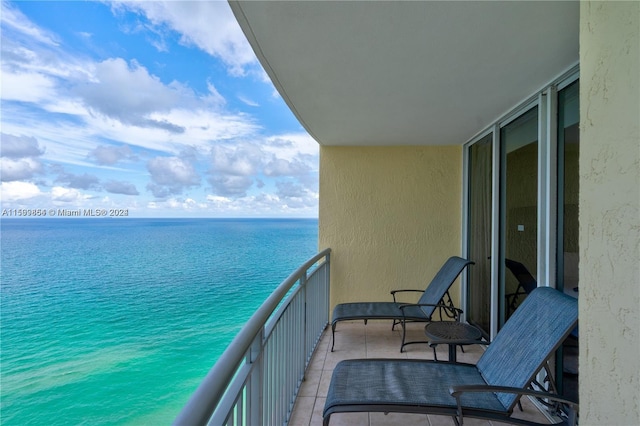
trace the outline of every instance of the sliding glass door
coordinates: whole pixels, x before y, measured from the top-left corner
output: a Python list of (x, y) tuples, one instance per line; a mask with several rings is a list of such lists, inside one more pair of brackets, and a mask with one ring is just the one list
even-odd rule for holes
[(468, 268), (467, 297), (468, 302), (467, 320), (478, 327), (485, 333), (485, 337), (489, 337), (491, 321), (491, 267), (490, 260), (492, 244), (492, 164), (493, 134), (491, 133), (469, 147), (468, 164), (468, 198), (468, 236), (469, 258), (475, 260), (475, 266)]
[[(538, 185), (539, 179), (538, 106), (533, 106), (500, 127), (496, 126), (497, 136), (491, 132), (470, 145), (467, 152), (467, 231), (468, 257), (476, 262), (468, 272), (467, 289), (467, 320), (478, 327), (488, 336), (495, 333), (537, 285), (538, 245)], [(494, 193), (494, 176), (498, 184)], [(495, 155), (497, 165), (493, 161)]]
[(506, 125), (501, 130), (500, 142), (501, 150), (500, 242), (499, 285), (499, 326), (501, 327), (524, 299), (528, 293), (536, 287), (537, 256), (538, 250), (537, 238), (538, 220), (538, 107), (534, 107)]

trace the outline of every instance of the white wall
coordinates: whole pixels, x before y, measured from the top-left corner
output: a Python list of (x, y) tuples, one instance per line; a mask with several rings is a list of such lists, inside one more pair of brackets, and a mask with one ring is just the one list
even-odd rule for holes
[(580, 423), (584, 425), (640, 425), (640, 419), (640, 204), (640, 78), (639, 55), (640, 2), (585, 2), (581, 3), (580, 47), (581, 114), (580, 155), (580, 286), (579, 295), (580, 317)]

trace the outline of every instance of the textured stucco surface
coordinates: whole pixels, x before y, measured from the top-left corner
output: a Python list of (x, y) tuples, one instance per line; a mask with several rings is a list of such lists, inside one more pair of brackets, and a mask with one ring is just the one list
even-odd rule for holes
[(580, 214), (580, 288), (579, 293), (580, 323), (580, 423), (588, 425), (640, 425), (640, 318), (640, 83), (639, 55), (640, 2), (582, 2), (580, 36), (581, 84)]
[[(389, 290), (401, 288), (425, 288), (446, 259), (452, 255), (460, 255), (461, 248), (462, 164), (462, 147), (423, 147), (411, 146), (389, 147), (320, 147), (319, 243), (321, 248), (331, 247), (331, 304), (354, 301), (391, 300)], [(456, 284), (454, 297), (459, 297), (459, 285)]]

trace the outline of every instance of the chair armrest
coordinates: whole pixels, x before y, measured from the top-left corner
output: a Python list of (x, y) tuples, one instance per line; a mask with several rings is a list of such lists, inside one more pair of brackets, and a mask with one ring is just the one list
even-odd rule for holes
[(394, 303), (395, 302), (397, 302), (396, 297), (396, 293), (404, 293), (408, 292), (419, 293), (424, 293), (424, 289), (420, 290), (416, 289), (396, 289), (398, 290), (393, 290), (389, 293), (392, 295)]
[[(533, 396), (539, 398), (555, 401), (566, 405), (570, 407), (569, 414), (569, 418), (565, 424), (573, 426), (577, 424), (577, 414), (579, 406), (578, 402), (572, 400), (557, 394), (535, 390), (527, 388), (521, 388), (500, 386), (482, 385), (460, 385), (450, 387), (450, 394), (456, 398), (458, 409), (458, 422), (462, 424), (463, 410), (461, 402), (461, 397), (463, 393), (480, 392), (503, 393), (510, 393), (523, 396)], [(543, 424), (532, 422), (530, 424), (534, 425)]]
[(425, 290), (423, 289), (395, 289), (397, 290), (393, 290), (390, 292), (392, 295), (399, 292), (419, 292), (424, 293)]

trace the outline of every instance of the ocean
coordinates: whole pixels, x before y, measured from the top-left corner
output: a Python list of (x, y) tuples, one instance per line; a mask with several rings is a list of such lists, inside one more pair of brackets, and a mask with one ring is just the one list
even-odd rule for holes
[(210, 219), (50, 218), (46, 219), (9, 219), (0, 221), (1, 269), (0, 284), (0, 422), (4, 425), (169, 425), (217, 359), (256, 309), (287, 276), (318, 251), (318, 223), (316, 219)]

